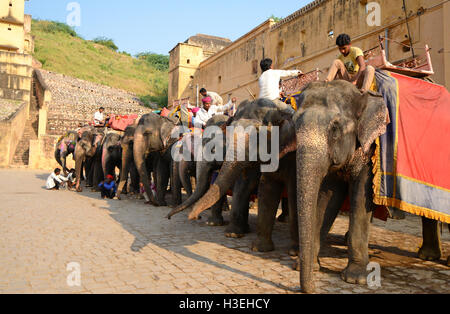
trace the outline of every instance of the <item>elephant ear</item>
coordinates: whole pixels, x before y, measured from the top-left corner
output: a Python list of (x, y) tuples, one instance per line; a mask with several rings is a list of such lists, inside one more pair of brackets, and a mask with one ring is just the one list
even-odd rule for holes
[(161, 149), (167, 149), (171, 142), (175, 142), (179, 139), (173, 139), (172, 137), (172, 133), (174, 129), (177, 126), (172, 123), (168, 122), (164, 122), (161, 127), (160, 132), (160, 137), (162, 144), (163, 148)]
[(297, 141), (294, 122), (291, 120), (284, 120), (281, 125), (280, 128), (280, 154), (279, 158), (281, 159), (282, 158), (288, 154), (297, 150)]
[(389, 122), (389, 115), (388, 110), (383, 98), (380, 94), (369, 91), (362, 96), (361, 107), (362, 110), (359, 118), (357, 131), (358, 139), (365, 155), (369, 152), (371, 146), (377, 138), (385, 133)]

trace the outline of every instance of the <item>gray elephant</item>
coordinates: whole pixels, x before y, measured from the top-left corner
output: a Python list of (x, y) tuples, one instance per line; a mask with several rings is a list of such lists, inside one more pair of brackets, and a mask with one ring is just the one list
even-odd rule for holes
[[(120, 143), (122, 152), (121, 157), (121, 166), (120, 179), (117, 196), (120, 200), (121, 195), (124, 191), (134, 193), (139, 193), (140, 188), (139, 186), (140, 180), (139, 176), (134, 160), (133, 148), (135, 129), (136, 131), (136, 125), (131, 125), (133, 126), (128, 126), (125, 130)], [(130, 191), (127, 190), (127, 184), (129, 177), (131, 178)], [(152, 171), (152, 167), (147, 164), (147, 170)]]
[[(181, 203), (181, 188), (183, 187), (186, 191), (191, 203), (194, 199), (198, 200), (200, 197), (198, 193), (203, 189), (198, 190), (196, 195), (192, 199), (193, 193), (191, 179), (192, 177), (196, 177), (197, 171), (197, 163), (195, 160), (195, 143), (202, 143), (202, 146), (208, 143), (208, 138), (203, 144), (202, 134), (196, 133), (191, 133), (184, 136), (180, 141), (175, 144), (178, 151), (181, 155), (185, 155), (189, 159), (183, 158), (179, 161), (173, 161), (172, 178), (172, 188), (174, 205), (178, 207)], [(224, 127), (229, 119), (229, 117), (222, 115), (216, 115), (208, 121), (206, 128), (213, 127)], [(211, 175), (209, 172), (220, 169), (219, 162), (216, 166), (215, 163), (210, 165), (206, 162), (200, 166), (202, 174), (199, 175), (199, 177), (205, 178)], [(203, 173), (208, 173), (208, 175), (203, 176)], [(206, 183), (207, 185), (207, 180), (201, 183)]]
[(104, 137), (104, 133), (94, 128), (89, 127), (82, 129), (80, 139), (77, 144), (75, 150), (76, 187), (77, 192), (83, 191), (80, 185), (81, 179), (80, 181), (82, 169), (84, 163), (86, 170), (86, 187), (92, 187), (96, 190), (98, 189), (98, 185), (104, 178), (101, 159), (102, 155), (102, 144)]
[(300, 110), (294, 116), (297, 140), (297, 206), (299, 213), (300, 259), (300, 281), (302, 291), (309, 293), (315, 292), (313, 271), (319, 268), (318, 257), (321, 242), (328, 233), (347, 195), (350, 194), (351, 203), (350, 226), (348, 238), (349, 259), (348, 264), (341, 277), (348, 283), (366, 284), (367, 278), (369, 226), (374, 208), (372, 184), (373, 177), (371, 160), (374, 150), (374, 141), (386, 131), (388, 111), (383, 99), (380, 95), (369, 92), (362, 95), (351, 83), (344, 81), (335, 81), (330, 83), (320, 82), (311, 83), (301, 94)]
[(122, 165), (122, 149), (121, 142), (122, 138), (120, 134), (114, 133), (108, 133), (105, 137), (103, 141), (102, 148), (102, 167), (105, 178), (108, 175), (113, 175), (115, 178), (116, 172), (116, 168), (121, 169)]
[[(285, 146), (291, 143), (295, 136), (294, 128), (292, 122), (292, 114), (281, 110), (272, 102), (263, 98), (254, 102), (246, 102), (240, 105), (239, 110), (229, 126), (235, 127), (234, 142), (229, 144), (233, 146), (235, 155), (223, 163), (218, 178), (205, 195), (195, 205), (189, 217), (191, 219), (197, 219), (202, 212), (224, 196), (230, 188), (234, 186), (231, 220), (230, 224), (226, 231), (226, 236), (239, 238), (249, 232), (248, 219), (248, 204), (250, 196), (259, 187), (259, 196), (260, 212), (258, 225), (260, 241), (254, 248), (263, 251), (274, 249), (271, 240), (271, 234), (275, 220), (276, 210), (281, 201), (282, 187), (290, 187), (289, 179), (295, 183), (295, 177), (291, 169), (290, 175), (282, 179), (278, 178), (289, 173), (289, 167), (283, 167), (283, 171), (279, 172), (277, 168), (268, 173), (264, 173), (260, 182), (262, 160), (259, 155), (251, 161), (249, 157), (251, 148), (257, 150), (250, 142), (249, 135), (245, 130), (251, 127), (256, 133), (261, 143), (260, 129), (268, 130), (267, 147), (271, 147), (272, 138), (272, 127), (279, 127), (280, 132), (276, 148), (283, 151)], [(245, 160), (238, 160), (238, 151), (239, 139), (244, 139)], [(295, 213), (295, 192), (292, 188), (291, 197), (291, 211)], [(275, 187), (276, 191), (272, 193), (274, 187), (271, 180), (277, 178), (282, 181), (279, 186)], [(279, 159), (278, 153), (273, 159)], [(297, 239), (293, 239), (297, 244)], [(291, 216), (295, 219), (295, 215)]]
[(70, 172), (66, 165), (66, 161), (68, 156), (75, 153), (75, 149), (78, 139), (78, 133), (73, 131), (69, 131), (69, 132), (60, 138), (57, 143), (55, 149), (55, 159), (62, 168), (65, 173)]
[[(169, 219), (176, 214), (190, 207), (202, 197), (204, 196), (210, 186), (214, 172), (215, 172), (221, 169), (223, 162), (216, 159), (209, 161), (203, 159), (194, 162), (196, 173), (196, 189), (188, 199), (182, 204), (176, 207), (168, 216)], [(211, 206), (212, 213), (207, 222), (208, 225), (213, 226), (221, 226), (225, 223), (222, 214), (223, 207), (226, 206), (226, 196), (224, 196)], [(222, 128), (226, 127), (229, 118), (223, 115), (216, 115), (207, 122), (206, 129), (212, 126)], [(202, 149), (211, 142), (211, 138), (202, 138)], [(222, 144), (225, 148), (226, 144), (225, 138), (223, 138)], [(189, 167), (193, 167), (192, 163)], [(224, 158), (225, 154), (221, 157)], [(239, 191), (235, 194), (238, 195)]]
[[(153, 204), (157, 206), (165, 206), (166, 202), (164, 198), (170, 174), (170, 166), (165, 155), (169, 149), (178, 139), (174, 139), (172, 136), (174, 129), (177, 127), (178, 123), (170, 118), (162, 117), (154, 113), (150, 113), (143, 116), (140, 120), (136, 128), (134, 136), (133, 151), (135, 163), (139, 173), (140, 179), (144, 186), (145, 190)], [(157, 198), (155, 199), (150, 185), (149, 174), (146, 163), (146, 159), (152, 152), (158, 155), (158, 169), (154, 169), (156, 173)]]

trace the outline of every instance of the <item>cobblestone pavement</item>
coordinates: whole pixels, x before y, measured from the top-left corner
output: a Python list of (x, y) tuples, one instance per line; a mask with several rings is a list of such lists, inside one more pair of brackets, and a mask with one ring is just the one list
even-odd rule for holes
[[(287, 254), (288, 244), (288, 234), (287, 225), (277, 224), (274, 232), (275, 252), (262, 254), (250, 252), (250, 244), (256, 238), (254, 233), (243, 239), (237, 240), (224, 238), (224, 227), (213, 228), (205, 226), (204, 222), (188, 222), (185, 213), (169, 221), (164, 218), (169, 208), (151, 208), (136, 200), (114, 201), (103, 201), (96, 193), (48, 192), (43, 189), (47, 173), (22, 170), (0, 170), (0, 293), (7, 293), (247, 293), (254, 294), (277, 293), (297, 293), (299, 274), (291, 269), (293, 261)], [(339, 217), (330, 237), (332, 247), (321, 260), (323, 270), (316, 274), (318, 293), (450, 293), (450, 268), (445, 265), (444, 258), (439, 262), (423, 262), (415, 256), (421, 241), (420, 218), (409, 216), (405, 221), (376, 222), (371, 230), (370, 249), (371, 260), (382, 265), (382, 288), (373, 291), (367, 287), (347, 284), (340, 279), (339, 273), (346, 265), (346, 249), (343, 244), (343, 237), (348, 225), (347, 217)], [(67, 286), (67, 265), (72, 262), (80, 263), (81, 269), (81, 286), (73, 288)], [(450, 237), (447, 229), (443, 234), (443, 246), (445, 258), (450, 254)], [(256, 219), (254, 211), (250, 222), (254, 231)]]

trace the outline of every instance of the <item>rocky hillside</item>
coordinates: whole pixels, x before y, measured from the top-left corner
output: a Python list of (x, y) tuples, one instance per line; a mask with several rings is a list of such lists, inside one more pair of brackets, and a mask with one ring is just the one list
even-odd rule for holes
[(79, 123), (84, 123), (92, 122), (94, 114), (100, 106), (106, 108), (106, 114), (135, 114), (142, 115), (152, 110), (143, 106), (138, 98), (132, 93), (119, 89), (113, 88), (103, 85), (97, 84), (60, 74), (43, 70), (40, 70), (41, 75), (49, 89), (52, 95), (52, 99), (49, 105), (47, 132), (48, 135), (59, 135), (63, 134), (67, 131), (76, 129)]
[[(46, 70), (115, 88), (119, 88), (154, 101), (163, 106), (167, 94), (168, 78), (168, 71), (165, 67), (157, 66), (144, 57), (139, 58), (133, 57), (123, 52), (119, 52), (104, 44), (82, 39), (78, 34), (65, 24), (54, 22), (33, 20), (32, 27), (32, 33), (35, 37), (35, 50), (34, 57), (42, 63), (42, 68)], [(156, 56), (166, 58), (168, 63), (168, 56)]]

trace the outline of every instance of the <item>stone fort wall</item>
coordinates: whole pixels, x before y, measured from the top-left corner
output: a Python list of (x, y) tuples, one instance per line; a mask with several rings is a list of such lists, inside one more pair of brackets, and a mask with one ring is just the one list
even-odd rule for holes
[[(397, 43), (410, 44), (402, 0), (376, 0), (381, 8), (381, 26), (369, 26), (367, 22), (368, 13), (367, 0), (316, 0), (277, 23), (269, 19), (212, 56), (204, 57), (200, 48), (184, 43), (179, 45), (171, 51), (169, 86), (169, 104), (175, 100), (189, 97), (192, 104), (197, 100), (197, 88), (204, 88), (220, 93), (226, 101), (231, 97), (238, 97), (239, 101), (251, 98), (259, 93), (257, 81), (261, 73), (259, 63), (262, 58), (268, 57), (273, 59), (276, 67), (282, 69), (300, 69), (305, 73), (317, 68), (326, 73), (333, 59), (339, 55), (334, 42), (337, 35), (345, 32), (351, 36), (355, 45), (368, 50), (378, 45), (378, 36), (383, 35), (395, 41), (386, 42), (389, 61), (393, 62), (411, 57), (412, 53)], [(439, 0), (409, 0), (406, 9), (411, 37), (416, 54), (423, 54), (426, 43), (432, 48), (431, 54), (435, 71), (433, 78), (436, 82), (450, 88), (450, 3)], [(200, 62), (191, 62), (200, 58)]]

